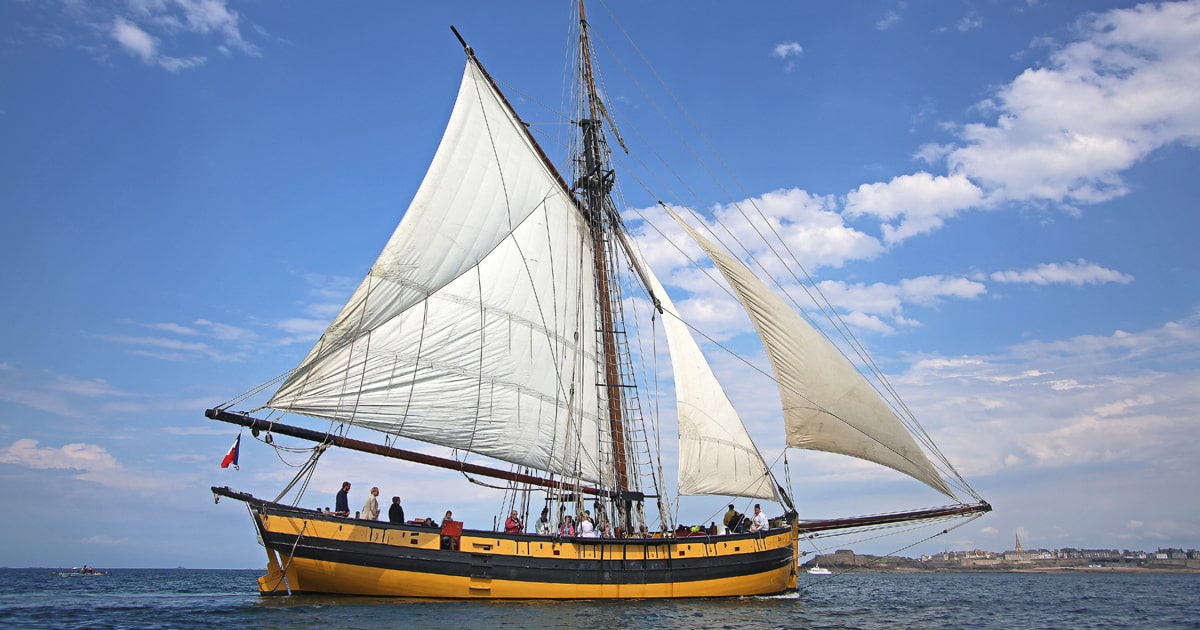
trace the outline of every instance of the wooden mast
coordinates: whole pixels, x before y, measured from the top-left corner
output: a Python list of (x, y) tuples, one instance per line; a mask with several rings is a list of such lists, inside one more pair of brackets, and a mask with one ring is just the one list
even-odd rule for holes
[[(608, 232), (615, 228), (608, 217), (609, 193), (613, 184), (612, 171), (605, 168), (602, 122), (600, 117), (602, 105), (596, 92), (587, 22), (585, 17), (583, 0), (579, 0), (580, 38), (580, 61), (587, 108), (587, 117), (579, 122), (583, 135), (582, 173), (578, 181), (592, 232), (599, 319), (607, 403), (607, 412), (613, 452), (614, 482), (618, 492), (623, 493), (629, 490), (622, 396), (623, 384), (619, 368), (611, 277), (609, 266)], [(629, 527), (628, 509), (623, 516), (625, 528)]]

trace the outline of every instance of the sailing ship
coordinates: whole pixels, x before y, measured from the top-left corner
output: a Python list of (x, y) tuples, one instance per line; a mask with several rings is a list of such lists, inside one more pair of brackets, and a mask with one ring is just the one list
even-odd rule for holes
[[(572, 158), (559, 170), (456, 29), (466, 55), (465, 70), (444, 135), (414, 199), (367, 275), (303, 361), (284, 376), (267, 404), (245, 411), (233, 410), (244, 398), (205, 411), (207, 417), (245, 427), (261, 442), (278, 447), (280, 435), (313, 442), (309, 462), (276, 499), (268, 500), (226, 487), (212, 487), (215, 496), (244, 502), (267, 556), (267, 573), (257, 580), (261, 594), (317, 593), (448, 598), (653, 598), (747, 596), (781, 593), (796, 588), (800, 540), (832, 532), (979, 516), (991, 508), (954, 473), (955, 485), (971, 496), (961, 500), (941, 472), (953, 467), (932, 464), (907, 424), (845, 355), (737, 257), (670, 207), (665, 210), (706, 254), (747, 312), (763, 344), (781, 401), (786, 446), (837, 453), (877, 463), (915, 478), (953, 501), (939, 507), (837, 519), (802, 519), (787, 489), (763, 457), (716, 377), (689, 324), (647, 264), (613, 197), (612, 108), (598, 89), (589, 26), (581, 0), (578, 7), (578, 97)], [(597, 536), (464, 529), (464, 522), (391, 524), (302, 507), (299, 499), (323, 451), (332, 446), (459, 471), (465, 476), (496, 479), (508, 507), (537, 514), (543, 505), (555, 521), (588, 511)], [(768, 502), (775, 516), (747, 531), (677, 526), (678, 497), (710, 495)], [(656, 434), (646, 418), (661, 408), (672, 409), (678, 429), (678, 471), (674, 489), (662, 473)], [(643, 327), (666, 340), (673, 376), (667, 402), (653, 402), (658, 367), (644, 367), (655, 351), (632, 340)], [(448, 457), (397, 447), (397, 437), (449, 448)], [(349, 437), (350, 430), (382, 436), (374, 441)], [(313, 428), (281, 421), (302, 416)]]

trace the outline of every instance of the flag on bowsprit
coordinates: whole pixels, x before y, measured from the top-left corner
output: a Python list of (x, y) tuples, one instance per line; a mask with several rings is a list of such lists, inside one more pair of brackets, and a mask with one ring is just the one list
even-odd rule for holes
[(240, 446), (240, 441), (241, 433), (239, 433), (235, 441), (221, 462), (221, 468), (227, 468), (232, 464), (235, 470), (239, 470), (238, 461)]

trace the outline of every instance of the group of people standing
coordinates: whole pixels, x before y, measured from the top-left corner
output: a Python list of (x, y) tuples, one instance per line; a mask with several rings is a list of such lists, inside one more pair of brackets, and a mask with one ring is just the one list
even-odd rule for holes
[[(556, 529), (551, 521), (549, 508), (543, 508), (539, 518), (535, 525), (535, 534), (548, 536), (556, 534), (560, 536), (571, 537), (596, 538), (610, 535), (607, 524), (598, 525), (593, 519), (589, 510), (585, 510), (576, 518), (568, 514), (564, 515)], [(518, 514), (517, 510), (513, 509), (505, 522), (505, 533), (514, 534), (524, 533), (525, 527)]]
[[(358, 518), (366, 520), (379, 520), (380, 510), (377, 499), (380, 491), (378, 487), (372, 487), (368, 497), (361, 511), (357, 514)], [(335, 496), (335, 514), (346, 518), (350, 515), (348, 494), (351, 488), (351, 483), (347, 481), (342, 484), (341, 490)], [(401, 500), (399, 496), (394, 496), (389, 510), (388, 517), (389, 522), (401, 524), (405, 522), (404, 511), (401, 505)]]
[[(556, 529), (551, 521), (549, 507), (543, 509), (535, 526), (535, 534), (548, 536), (556, 534), (565, 537), (597, 538), (612, 536), (606, 522), (599, 526), (592, 518), (590, 511), (585, 510), (575, 518), (568, 514), (563, 515)], [(733, 504), (729, 505), (723, 520), (727, 533), (740, 533), (765, 531), (769, 529), (769, 520), (761, 508), (761, 504), (755, 504), (753, 518), (747, 517), (737, 512)], [(378, 487), (372, 487), (363, 507), (356, 517), (365, 520), (379, 520), (380, 510), (377, 499), (380, 491)], [(346, 517), (350, 515), (348, 495), (352, 484), (346, 480), (335, 498), (335, 515)], [(513, 534), (525, 533), (525, 526), (517, 510), (513, 509), (504, 524), (504, 533)], [(399, 496), (393, 496), (388, 515), (388, 521), (397, 524), (405, 524), (405, 517)], [(452, 519), (451, 512), (447, 511), (443, 524)], [(433, 525), (430, 518), (419, 524)]]
[(728, 509), (723, 520), (727, 533), (740, 533), (765, 531), (769, 529), (769, 520), (766, 515), (761, 509), (761, 504), (755, 504), (753, 518), (747, 517), (742, 514), (737, 512), (733, 504), (729, 504)]

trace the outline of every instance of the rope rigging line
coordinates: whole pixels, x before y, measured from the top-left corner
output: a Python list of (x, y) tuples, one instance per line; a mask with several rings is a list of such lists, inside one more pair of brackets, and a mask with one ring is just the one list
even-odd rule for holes
[[(222, 409), (227, 409), (232, 406), (240, 403), (258, 394), (288, 377), (292, 374), (294, 370), (289, 370), (281, 374), (219, 405), (215, 408)], [(259, 407), (251, 411), (257, 411), (264, 407)]]

